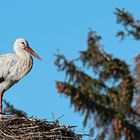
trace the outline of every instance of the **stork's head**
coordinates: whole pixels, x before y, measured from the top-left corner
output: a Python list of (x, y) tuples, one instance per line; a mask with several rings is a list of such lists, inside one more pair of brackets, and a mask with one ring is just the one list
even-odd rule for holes
[(17, 52), (26, 52), (32, 55), (38, 59), (41, 60), (41, 59), (30, 47), (28, 43), (25, 39), (21, 38), (20, 38), (16, 40), (14, 44), (14, 51)]

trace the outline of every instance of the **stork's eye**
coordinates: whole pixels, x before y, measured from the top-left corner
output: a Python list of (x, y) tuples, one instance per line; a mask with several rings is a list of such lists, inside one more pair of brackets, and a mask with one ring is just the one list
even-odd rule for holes
[(20, 42), (23, 44), (24, 46), (24, 42)]

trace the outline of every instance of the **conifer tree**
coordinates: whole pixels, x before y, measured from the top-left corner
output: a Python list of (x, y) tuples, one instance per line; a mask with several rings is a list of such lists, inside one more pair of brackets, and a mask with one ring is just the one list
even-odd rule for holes
[[(135, 75), (131, 72), (128, 64), (124, 61), (118, 58), (113, 57), (111, 54), (106, 53), (103, 49), (102, 45), (100, 44), (101, 36), (97, 35), (96, 31), (89, 31), (87, 39), (87, 49), (80, 52), (78, 59), (74, 59), (69, 61), (64, 55), (57, 53), (55, 63), (59, 72), (61, 71), (66, 74), (66, 81), (56, 81), (56, 87), (59, 93), (70, 98), (70, 102), (75, 108), (75, 110), (85, 116), (83, 121), (83, 125), (85, 126), (90, 123), (90, 130), (94, 135), (94, 130), (100, 130), (97, 137), (99, 140), (103, 140), (107, 137), (111, 140), (116, 140), (120, 139), (124, 137), (128, 140), (140, 140), (140, 94), (140, 55), (136, 56), (135, 60), (135, 64), (136, 70)], [(123, 9), (117, 9), (115, 10), (115, 14), (117, 18), (117, 23), (122, 25), (125, 29), (122, 31), (118, 31), (117, 36), (124, 40), (128, 36), (133, 36), (136, 40), (140, 40), (140, 24), (138, 20), (135, 20), (133, 16), (128, 12)], [(132, 106), (135, 101), (136, 105)], [(81, 62), (82, 68), (79, 65)], [(92, 72), (88, 72), (89, 69)]]

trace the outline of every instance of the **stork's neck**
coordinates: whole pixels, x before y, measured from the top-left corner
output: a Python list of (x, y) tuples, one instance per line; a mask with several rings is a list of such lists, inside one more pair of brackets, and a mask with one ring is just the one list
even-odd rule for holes
[(32, 59), (31, 56), (31, 54), (23, 50), (21, 51), (15, 51), (15, 53), (20, 59), (24, 61), (28, 61), (28, 60)]
[(31, 54), (28, 53), (23, 51), (15, 51), (15, 55), (17, 56), (17, 62), (18, 60), (17, 65), (17, 75), (15, 79), (16, 80), (18, 80), (27, 74), (31, 69), (33, 64), (33, 60)]

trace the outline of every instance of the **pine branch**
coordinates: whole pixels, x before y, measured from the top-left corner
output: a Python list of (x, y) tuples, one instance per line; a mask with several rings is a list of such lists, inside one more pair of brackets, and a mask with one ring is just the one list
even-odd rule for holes
[[(84, 127), (90, 118), (94, 119), (97, 127), (101, 127), (106, 130), (106, 125), (111, 124), (115, 129), (114, 134), (119, 134), (117, 135), (122, 136), (123, 131), (127, 137), (132, 137), (132, 134), (135, 135), (133, 131), (131, 135), (128, 133), (130, 130), (129, 124), (128, 117), (132, 112), (132, 107), (131, 107), (134, 91), (134, 81), (129, 70), (129, 66), (123, 61), (119, 59), (113, 57), (105, 52), (101, 48), (99, 41), (100, 41), (100, 36), (96, 35), (96, 33), (91, 31), (88, 35), (88, 47), (86, 51), (80, 52), (80, 56), (78, 60), (81, 62), (84, 67), (83, 71), (75, 65), (75, 60), (68, 61), (65, 56), (60, 54), (56, 55), (56, 59), (55, 64), (57, 66), (58, 70), (66, 73), (66, 82), (56, 82), (56, 86), (58, 90), (58, 92), (69, 97), (72, 105), (74, 105), (76, 111), (81, 112), (85, 116), (84, 123)], [(93, 75), (86, 72), (90, 67), (93, 71)], [(119, 120), (119, 125), (117, 124)], [(93, 130), (93, 127), (90, 128)], [(96, 116), (95, 118), (95, 114), (97, 114)], [(127, 122), (127, 126), (126, 123), (123, 122)], [(121, 121), (121, 126), (120, 124)]]
[(91, 98), (91, 94), (90, 94), (86, 91), (84, 92), (81, 87), (77, 87), (77, 88), (67, 83), (60, 82), (56, 82), (56, 85), (58, 92), (64, 95), (64, 94), (71, 97), (71, 104), (75, 106), (76, 111), (81, 112), (90, 111), (90, 113), (94, 113), (96, 111), (100, 113), (98, 114), (102, 113), (104, 113), (102, 114), (107, 113), (109, 117), (108, 117), (109, 119), (114, 113), (115, 115), (115, 111), (108, 106), (110, 105), (108, 105), (110, 101), (109, 97), (105, 95), (101, 95), (93, 92), (92, 96)]
[(27, 118), (27, 113), (21, 110), (14, 108), (15, 107), (8, 102), (9, 101), (4, 100), (4, 104), (6, 105), (4, 109), (4, 114), (13, 115), (15, 115), (19, 117), (23, 117)]
[(130, 13), (124, 9), (122, 9), (116, 8), (115, 14), (117, 17), (117, 23), (123, 25), (125, 30), (125, 32), (123, 31), (119, 31), (117, 34), (117, 36), (121, 37), (123, 40), (125, 36), (129, 36), (129, 35), (133, 36), (136, 40), (139, 40), (140, 38), (140, 24), (139, 20), (136, 20), (131, 13)]
[(96, 36), (96, 32), (90, 31), (88, 34), (88, 39), (87, 44), (88, 42), (88, 47), (86, 51), (81, 51), (80, 54), (80, 59), (83, 64), (83, 66), (86, 66), (88, 68), (92, 67), (94, 71), (98, 73), (99, 70), (101, 70), (105, 63), (111, 61), (112, 57), (112, 56), (105, 53), (100, 45), (100, 41), (99, 43), (101, 37), (97, 35)]
[[(120, 135), (124, 134), (130, 137), (140, 138), (139, 137), (140, 129), (134, 125), (135, 124), (128, 122), (130, 121), (126, 119), (127, 114), (120, 112), (120, 110), (116, 110), (113, 108), (112, 108), (109, 106), (110, 102), (110, 98), (107, 96), (94, 93), (92, 94), (95, 96), (90, 97), (86, 91), (86, 94), (81, 92), (81, 88), (76, 88), (67, 83), (57, 82), (56, 81), (56, 85), (58, 92), (69, 97), (70, 97), (71, 103), (75, 107), (76, 111), (80, 112), (84, 114), (85, 114), (84, 125), (86, 125), (87, 121), (87, 120), (91, 118), (91, 113), (94, 117), (94, 113), (96, 112), (98, 113), (97, 117), (101, 119), (96, 119), (97, 123), (99, 127), (104, 125), (107, 123), (113, 124), (115, 130), (115, 134), (116, 133)], [(130, 129), (133, 132), (131, 133), (130, 134)], [(131, 113), (133, 113), (132, 111)], [(122, 106), (121, 107), (122, 109)], [(124, 108), (123, 109), (124, 111)]]

